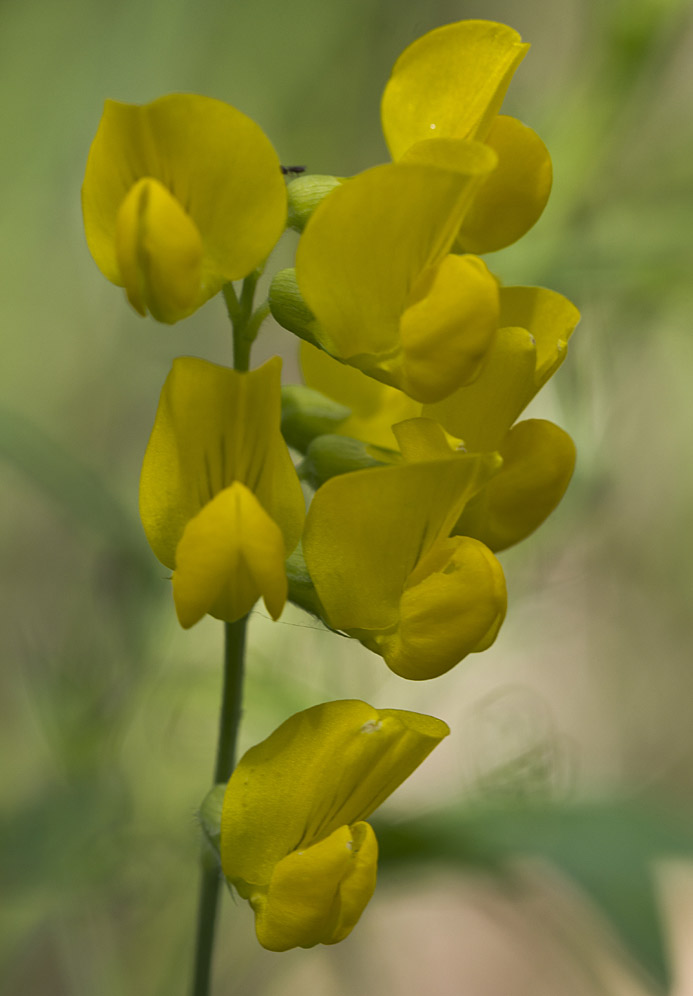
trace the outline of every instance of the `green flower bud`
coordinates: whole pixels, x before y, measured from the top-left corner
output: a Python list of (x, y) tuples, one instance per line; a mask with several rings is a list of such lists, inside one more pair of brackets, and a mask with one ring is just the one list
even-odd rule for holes
[(288, 445), (304, 453), (314, 437), (334, 432), (351, 414), (351, 410), (311, 388), (301, 385), (287, 385), (282, 388), (281, 397), (281, 431)]
[(298, 287), (294, 268), (288, 268), (278, 272), (273, 278), (270, 286), (268, 298), (271, 313), (277, 322), (284, 328), (313, 345), (319, 345), (319, 326), (315, 317), (306, 304)]
[(302, 232), (311, 215), (320, 202), (333, 190), (344, 181), (340, 178), (329, 175), (318, 175), (304, 174), (291, 182), (287, 187), (288, 199), (288, 214), (287, 225), (298, 232)]
[(400, 456), (394, 452), (373, 446), (360, 440), (340, 435), (322, 435), (315, 438), (308, 447), (305, 458), (298, 469), (299, 477), (305, 482), (315, 489), (332, 477), (350, 472), (369, 469), (397, 461)]

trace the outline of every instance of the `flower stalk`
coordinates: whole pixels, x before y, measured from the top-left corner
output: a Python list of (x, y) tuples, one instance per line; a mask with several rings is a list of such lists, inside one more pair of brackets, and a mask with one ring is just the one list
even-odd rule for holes
[[(218, 742), (214, 773), (214, 784), (227, 782), (235, 765), (236, 746), (241, 714), (246, 634), (248, 616), (233, 623), (225, 623), (225, 640), (224, 669)], [(218, 861), (210, 855), (209, 849), (205, 848), (202, 857), (202, 871), (199, 898), (192, 996), (207, 996), (210, 991), (211, 971), (221, 880)]]

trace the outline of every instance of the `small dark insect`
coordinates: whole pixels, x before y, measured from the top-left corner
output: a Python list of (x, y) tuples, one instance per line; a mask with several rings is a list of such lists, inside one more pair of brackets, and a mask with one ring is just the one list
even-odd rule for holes
[(283, 175), (300, 175), (306, 171), (306, 166), (302, 165), (298, 165), (288, 166), (281, 165), (280, 168)]

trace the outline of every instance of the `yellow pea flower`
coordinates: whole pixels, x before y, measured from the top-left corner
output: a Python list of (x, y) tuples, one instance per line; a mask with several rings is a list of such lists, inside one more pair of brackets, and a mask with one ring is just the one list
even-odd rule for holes
[(303, 539), (304, 559), (330, 626), (346, 632), (380, 655), (394, 672), (409, 679), (427, 679), (447, 672), (469, 653), (485, 649), (493, 642), (505, 615), (507, 598), (502, 570), (494, 555), (479, 540), (449, 535), (465, 504), (499, 468), (496, 454), (448, 455), (443, 458), (347, 473), (331, 478), (315, 492), (307, 517)]
[(140, 514), (148, 540), (159, 560), (173, 571), (173, 595), (179, 622), (187, 629), (208, 613), (230, 623), (245, 615), (261, 595), (273, 619), (280, 615), (287, 597), (285, 560), (300, 538), (305, 512), (301, 488), (287, 448), (280, 434), (280, 360), (277, 356), (253, 372), (242, 373), (191, 357), (177, 358), (163, 388), (151, 436), (145, 453), (140, 482)]
[(421, 413), (440, 422), (450, 434), (463, 439), (468, 451), (496, 450), (511, 425), (566, 358), (568, 341), (579, 321), (580, 314), (573, 304), (561, 294), (544, 288), (515, 286), (500, 288), (500, 329), (489, 351), (484, 369), (474, 383), (464, 386), (439, 403), (424, 406)]
[(495, 164), (495, 155), (481, 143), (466, 142), (464, 146), (464, 162), (453, 169), (446, 166), (445, 143), (435, 162), (389, 164), (370, 169), (335, 188), (317, 207), (300, 238), (296, 258), (296, 276), (300, 292), (317, 323), (311, 332), (322, 347), (331, 355), (421, 402), (437, 402), (478, 374), (498, 324), (498, 283), (477, 257), (448, 254), (475, 187)]
[[(504, 463), (500, 472), (467, 504), (453, 530), (453, 534), (475, 537), (497, 552), (524, 539), (540, 525), (560, 502), (572, 477), (575, 461), (575, 447), (569, 435), (548, 420), (531, 419), (514, 424), (518, 416), (566, 357), (568, 341), (581, 316), (571, 302), (557, 292), (535, 287), (501, 287), (501, 326), (477, 382), (461, 388), (439, 404), (423, 406), (422, 415), (437, 421), (452, 437), (463, 440), (467, 452), (498, 451)], [(406, 435), (421, 431), (413, 427), (395, 429), (403, 453), (407, 459)], [(417, 440), (412, 451), (419, 456), (421, 447)]]
[(366, 818), (402, 783), (449, 732), (447, 725), (434, 717), (398, 710), (377, 710), (358, 699), (325, 703), (296, 714), (243, 756), (228, 782), (222, 809), (220, 846), (223, 873), (254, 910), (257, 937), (262, 946), (273, 951), (337, 943), (351, 932), (373, 893), (376, 882), (378, 841)]
[(232, 106), (211, 98), (190, 94), (172, 94), (141, 106), (108, 101), (89, 153), (82, 191), (82, 202), (86, 239), (95, 262), (110, 281), (125, 288), (130, 304), (143, 316), (149, 311), (160, 322), (173, 323), (192, 313), (220, 290), (223, 283), (245, 277), (267, 257), (283, 230), (286, 219), (286, 192), (276, 152), (258, 125)]
[(430, 146), (442, 139), (471, 139), (484, 142), (497, 154), (497, 166), (477, 192), (462, 222), (457, 244), (462, 251), (481, 253), (497, 250), (517, 240), (537, 221), (547, 201), (552, 183), (551, 159), (547, 149), (534, 131), (515, 118), (497, 114), (513, 74), (529, 48), (514, 30), (502, 24), (480, 20), (467, 20), (443, 26), (414, 41), (399, 57), (383, 93), (381, 115), (384, 134), (394, 160), (418, 161), (430, 155)]
[[(565, 359), (568, 341), (579, 320), (579, 312), (563, 295), (540, 287), (500, 287), (500, 327), (479, 378), (438, 403), (420, 406), (397, 390), (375, 383), (355, 370), (348, 369), (308, 344), (302, 344), (301, 359), (306, 384), (343, 404), (352, 413), (331, 431), (352, 435), (379, 446), (392, 447), (395, 440), (406, 460), (439, 459), (460, 449), (465, 452), (499, 452), (504, 466), (467, 503), (452, 533), (474, 537), (496, 552), (524, 539), (539, 526), (560, 502), (571, 478), (575, 461), (575, 447), (568, 434), (548, 421), (535, 419), (514, 424), (518, 416)], [(437, 434), (431, 428), (430, 419), (440, 426)]]

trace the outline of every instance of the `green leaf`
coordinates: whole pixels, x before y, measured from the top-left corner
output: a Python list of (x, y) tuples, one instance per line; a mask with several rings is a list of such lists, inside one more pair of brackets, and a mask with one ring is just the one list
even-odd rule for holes
[(693, 826), (679, 814), (652, 805), (623, 802), (564, 805), (531, 805), (451, 810), (422, 821), (397, 825), (379, 823), (376, 828), (381, 851), (380, 866), (384, 872), (405, 864), (433, 862), (453, 863), (470, 870), (481, 868), (500, 876), (509, 872), (505, 862), (518, 857), (540, 857), (549, 861), (577, 883), (611, 921), (630, 952), (664, 990), (668, 988), (670, 980), (654, 888), (651, 862), (667, 857), (693, 857)]

